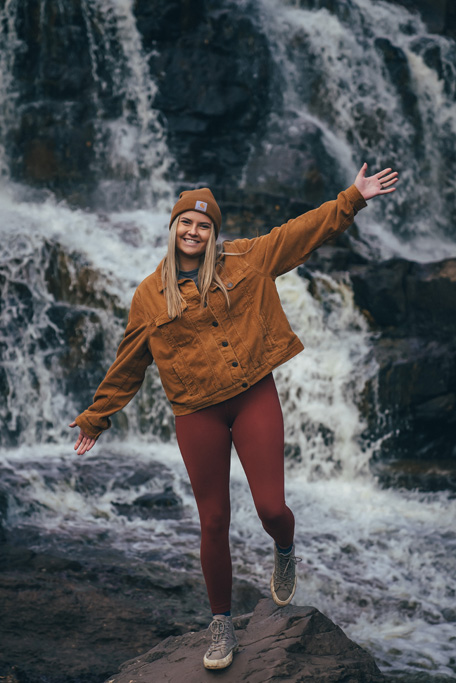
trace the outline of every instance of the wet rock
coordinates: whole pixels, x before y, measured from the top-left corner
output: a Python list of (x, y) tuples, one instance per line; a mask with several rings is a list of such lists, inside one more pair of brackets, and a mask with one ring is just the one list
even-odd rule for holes
[[(373, 469), (381, 485), (385, 487), (398, 487), (410, 490), (417, 489), (423, 491), (438, 491), (447, 490), (456, 495), (456, 458), (434, 458), (430, 462), (413, 459), (396, 459), (389, 463), (379, 462), (374, 465)], [(451, 619), (444, 615), (447, 621), (456, 621), (456, 611)]]
[(415, 141), (419, 142), (419, 136), (422, 132), (420, 115), (418, 109), (418, 101), (412, 85), (412, 78), (407, 58), (404, 51), (400, 48), (396, 46), (387, 38), (375, 38), (375, 45), (382, 56), (391, 81), (400, 95), (403, 111), (406, 117), (411, 119), (417, 124)]
[(52, 188), (63, 186), (69, 191), (72, 183), (93, 181), (93, 143), (95, 132), (96, 103), (93, 97), (96, 91), (96, 80), (92, 71), (90, 50), (80, 50), (86, 34), (84, 13), (79, 2), (75, 0), (65, 3), (65, 12), (60, 12), (55, 5), (43, 6), (36, 0), (27, 0), (18, 7), (15, 25), (19, 49), (15, 52), (14, 73), (15, 87), (19, 90), (21, 103), (20, 114), (11, 125), (7, 139), (7, 146), (11, 162), (11, 169), (14, 176), (35, 184)]
[(201, 177), (212, 187), (236, 183), (250, 151), (252, 134), (258, 135), (267, 118), (273, 100), (271, 91), (272, 63), (267, 39), (261, 32), (253, 6), (200, 0), (190, 3), (186, 0), (174, 0), (164, 3), (159, 0), (136, 0), (135, 12), (145, 51), (151, 55), (149, 62), (151, 72), (158, 85), (159, 91), (155, 104), (166, 116), (168, 128), (168, 143), (179, 164), (186, 181)]
[[(373, 339), (375, 358), (379, 366), (378, 374), (366, 386), (363, 410), (372, 431), (382, 438), (381, 450), (383, 455), (443, 462), (456, 456), (455, 428), (456, 424), (456, 350), (454, 343), (456, 328), (456, 259), (448, 259), (436, 263), (420, 264), (397, 258), (380, 264), (356, 265), (349, 269), (356, 303), (366, 314), (377, 335)], [(439, 482), (444, 484), (444, 477), (430, 477), (429, 485), (432, 489)], [(385, 480), (392, 478), (385, 474)]]
[[(416, 263), (397, 258), (378, 263), (368, 261), (359, 251), (360, 243), (349, 237), (343, 241), (326, 245), (313, 254), (306, 264), (298, 269), (299, 274), (310, 282), (310, 293), (314, 290), (313, 271), (323, 271), (337, 277), (348, 272), (352, 285), (355, 302), (365, 316), (373, 332), (371, 339), (373, 355), (378, 365), (377, 373), (366, 383), (359, 407), (368, 424), (365, 439), (378, 441), (377, 461), (373, 467), (384, 485), (416, 486), (424, 490), (454, 489), (452, 468), (447, 465), (456, 458), (456, 349), (454, 342), (456, 331), (456, 259), (446, 259), (440, 262)], [(390, 459), (399, 461), (391, 467)], [(417, 463), (413, 469), (406, 463)]]
[(412, 12), (419, 12), (431, 32), (441, 33), (450, 36), (456, 36), (456, 7), (453, 0), (388, 0), (390, 3), (403, 5)]
[[(46, 681), (50, 683), (99, 683), (116, 670), (123, 661), (144, 653), (167, 637), (201, 629), (207, 625), (210, 614), (204, 584), (199, 572), (178, 571), (157, 562), (138, 563), (137, 559), (130, 561), (110, 550), (104, 558), (99, 552), (98, 560), (76, 559), (36, 552), (24, 547), (2, 544), (0, 548), (0, 611), (2, 615), (0, 622), (0, 676), (11, 681)], [(252, 611), (261, 594), (254, 586), (244, 581), (236, 581), (234, 587), (234, 599), (236, 612)]]
[[(279, 609), (271, 599), (260, 601), (252, 614), (245, 615), (234, 620), (240, 651), (235, 655), (232, 665), (221, 674), (226, 681), (238, 682), (268, 681), (284, 679), (290, 682), (304, 681), (326, 683), (337, 681), (372, 683), (384, 680), (372, 657), (365, 651), (347, 638), (340, 628), (313, 607), (288, 606)], [(128, 683), (138, 677), (145, 683), (169, 680), (184, 680), (188, 683), (200, 683), (212, 680), (215, 674), (203, 668), (202, 658), (210, 640), (207, 630), (174, 638), (168, 638), (147, 653), (124, 664), (120, 669), (120, 673), (109, 678), (109, 683)]]
[(134, 500), (132, 504), (118, 503), (112, 503), (119, 514), (127, 516), (129, 518), (139, 517), (143, 519), (156, 518), (160, 519), (169, 518), (175, 519), (181, 517), (183, 513), (183, 507), (181, 498), (174, 492), (172, 486), (168, 485), (160, 492), (143, 494)]
[(456, 331), (455, 300), (456, 302), (456, 259), (448, 259), (433, 263), (415, 263), (400, 259), (392, 259), (385, 262), (351, 268), (350, 273), (357, 305), (362, 309), (367, 310), (379, 328), (394, 328), (396, 336), (408, 337), (414, 335), (434, 339), (451, 339)]

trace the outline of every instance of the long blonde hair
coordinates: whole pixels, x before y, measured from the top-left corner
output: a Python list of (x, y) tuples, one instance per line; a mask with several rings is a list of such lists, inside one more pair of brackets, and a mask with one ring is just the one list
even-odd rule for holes
[[(169, 318), (181, 317), (185, 301), (181, 294), (178, 284), (179, 265), (176, 250), (176, 240), (177, 228), (180, 216), (177, 216), (170, 228), (167, 254), (164, 260), (162, 270), (162, 277)], [(200, 259), (198, 278), (198, 287), (201, 298), (201, 308), (207, 303), (208, 293), (211, 286), (214, 282), (224, 294), (228, 308), (230, 304), (229, 294), (220, 276), (217, 272), (216, 267), (223, 251), (222, 247), (217, 244), (214, 226), (211, 220), (211, 231), (204, 255)]]

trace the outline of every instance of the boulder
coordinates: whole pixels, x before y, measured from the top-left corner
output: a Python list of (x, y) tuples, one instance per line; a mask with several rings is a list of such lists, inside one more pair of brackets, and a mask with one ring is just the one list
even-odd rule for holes
[[(138, 562), (137, 558), (124, 557), (113, 549), (105, 551), (99, 548), (90, 553), (90, 543), (77, 558), (30, 550), (26, 545), (18, 545), (22, 533), (15, 528), (13, 542), (0, 544), (0, 643), (0, 679), (12, 683), (43, 681), (50, 683), (100, 683), (124, 661), (147, 651), (170, 635), (177, 636), (204, 626), (210, 613), (204, 582), (197, 567), (186, 566), (186, 570), (177, 570), (160, 562)], [(261, 594), (254, 585), (244, 580), (237, 580), (234, 585), (234, 609), (240, 612), (253, 610)], [(0, 492), (0, 516), (6, 505)], [(38, 540), (34, 536), (26, 542), (33, 544)]]
[(212, 188), (236, 183), (251, 150), (251, 135), (260, 135), (274, 99), (271, 87), (273, 64), (267, 39), (260, 29), (252, 6), (201, 0), (190, 3), (185, 0), (173, 0), (164, 4), (161, 0), (136, 0), (135, 13), (145, 52), (150, 55), (149, 63), (150, 71), (158, 86), (158, 94), (154, 104), (166, 117), (168, 133), (168, 144), (182, 171), (186, 186), (196, 178), (201, 179)]
[(203, 669), (202, 657), (210, 641), (207, 629), (177, 637), (169, 637), (147, 653), (124, 664), (117, 675), (110, 677), (108, 683), (131, 683), (140, 679), (143, 683), (182, 681), (186, 683), (201, 683), (215, 679), (213, 675), (223, 675), (224, 681), (236, 683), (264, 683), (275, 680), (285, 680), (289, 682), (330, 683), (338, 681), (371, 683), (385, 680), (373, 659), (368, 653), (348, 638), (339, 627), (315, 608), (290, 605), (280, 609), (269, 599), (263, 599), (258, 604), (253, 613), (234, 619), (236, 633), (240, 647), (230, 667), (222, 672), (213, 672)]
[[(416, 460), (447, 462), (456, 458), (456, 349), (454, 345), (456, 330), (456, 259), (424, 264), (409, 262), (402, 259), (392, 259), (384, 263), (354, 265), (349, 270), (356, 303), (366, 315), (375, 333), (373, 337), (374, 355), (378, 365), (378, 374), (366, 384), (363, 408), (372, 434), (382, 438), (381, 452), (383, 456)], [(445, 480), (441, 477), (432, 477), (432, 488)], [(401, 474), (402, 481), (418, 481), (408, 476)], [(389, 482), (392, 476), (391, 471), (387, 477)]]
[(371, 340), (377, 371), (366, 383), (359, 405), (367, 424), (365, 439), (379, 443), (374, 468), (385, 485), (394, 484), (427, 490), (454, 489), (456, 470), (456, 350), (454, 343), (456, 332), (456, 258), (429, 263), (417, 263), (397, 258), (378, 263), (368, 262), (357, 250), (358, 243), (346, 235), (343, 240), (323, 246), (297, 272), (310, 281), (310, 291), (313, 292), (313, 271), (329, 272), (335, 278), (349, 274), (356, 304), (364, 314), (372, 330)]

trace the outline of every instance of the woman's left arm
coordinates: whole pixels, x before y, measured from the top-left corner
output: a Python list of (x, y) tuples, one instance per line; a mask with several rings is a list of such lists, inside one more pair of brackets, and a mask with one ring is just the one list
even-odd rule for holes
[(357, 212), (366, 206), (366, 201), (376, 196), (391, 193), (398, 178), (398, 173), (387, 168), (372, 176), (366, 177), (367, 164), (363, 164), (352, 186), (339, 194), (336, 200), (328, 201), (319, 207), (293, 219), (279, 227), (274, 228), (270, 233), (248, 241), (244, 250), (243, 240), (236, 240), (233, 244), (238, 245), (239, 253), (245, 253), (245, 258), (249, 265), (263, 274), (274, 278), (293, 269), (307, 260), (312, 252), (329, 239), (341, 233), (351, 225)]

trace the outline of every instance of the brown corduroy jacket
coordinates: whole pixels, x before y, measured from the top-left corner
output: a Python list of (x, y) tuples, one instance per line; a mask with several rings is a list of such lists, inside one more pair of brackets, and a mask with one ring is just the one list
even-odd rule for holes
[(240, 239), (224, 243), (224, 251), (237, 253), (224, 256), (217, 267), (230, 295), (230, 308), (226, 304), (223, 294), (214, 284), (210, 290), (207, 307), (201, 309), (198, 289), (191, 279), (178, 282), (185, 301), (185, 309), (181, 318), (169, 319), (161, 276), (162, 264), (138, 286), (133, 298), (127, 327), (115, 360), (96, 392), (93, 404), (76, 418), (76, 422), (89, 437), (96, 438), (110, 426), (110, 416), (121, 409), (131, 400), (142, 384), (147, 367), (155, 360), (165, 392), (171, 403), (175, 415), (184, 415), (230, 398), (244, 391), (305, 348), (291, 329), (281, 305), (275, 283), (275, 278), (303, 263), (315, 249), (328, 239), (345, 230), (353, 221), (355, 214), (367, 204), (354, 185), (339, 194), (337, 199), (273, 229), (269, 234), (251, 239)]

